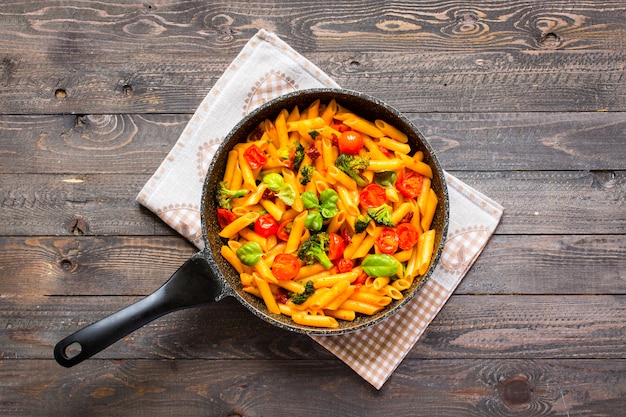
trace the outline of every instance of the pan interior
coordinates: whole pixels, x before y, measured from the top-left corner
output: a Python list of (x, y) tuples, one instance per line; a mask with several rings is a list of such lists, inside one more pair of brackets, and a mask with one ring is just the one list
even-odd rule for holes
[[(202, 225), (206, 246), (207, 260), (218, 276), (222, 275), (234, 291), (234, 295), (257, 316), (275, 325), (293, 331), (310, 334), (325, 335), (339, 334), (359, 329), (384, 320), (403, 306), (415, 295), (431, 275), (440, 257), (448, 227), (449, 205), (447, 189), (442, 169), (430, 145), (416, 127), (404, 116), (394, 109), (376, 99), (358, 92), (335, 89), (313, 89), (295, 92), (270, 101), (258, 108), (247, 116), (234, 127), (217, 151), (210, 166), (205, 181), (202, 200)], [(432, 187), (439, 199), (439, 203), (432, 226), (436, 231), (435, 248), (430, 268), (421, 279), (415, 279), (411, 287), (404, 291), (405, 298), (393, 301), (389, 306), (376, 315), (370, 316), (358, 315), (354, 322), (339, 320), (340, 326), (336, 329), (321, 329), (298, 325), (292, 322), (289, 316), (272, 314), (267, 309), (263, 301), (241, 290), (240, 278), (237, 272), (220, 254), (220, 248), (225, 243), (218, 235), (220, 228), (217, 221), (215, 197), (217, 186), (222, 180), (224, 174), (228, 152), (239, 142), (245, 142), (248, 135), (265, 119), (273, 120), (283, 108), (290, 110), (297, 106), (303, 109), (317, 99), (326, 104), (333, 98), (341, 105), (370, 120), (381, 119), (393, 125), (408, 135), (413, 152), (420, 150), (424, 152), (424, 161), (432, 167), (433, 171)]]

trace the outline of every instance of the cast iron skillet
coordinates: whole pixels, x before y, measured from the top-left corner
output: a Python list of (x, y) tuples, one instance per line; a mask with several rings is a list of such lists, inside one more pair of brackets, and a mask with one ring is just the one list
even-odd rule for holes
[[(195, 254), (179, 268), (165, 284), (149, 296), (61, 340), (54, 348), (54, 356), (58, 363), (66, 367), (71, 367), (92, 356), (137, 329), (165, 314), (182, 309), (218, 301), (227, 296), (233, 296), (260, 318), (283, 329), (314, 335), (336, 335), (363, 328), (379, 322), (398, 311), (416, 294), (432, 273), (440, 257), (447, 232), (449, 213), (449, 200), (443, 171), (431, 147), (423, 136), (411, 122), (397, 111), (379, 100), (361, 93), (337, 89), (312, 89), (291, 93), (268, 102), (249, 114), (234, 127), (219, 148), (208, 170), (203, 189), (201, 207), (205, 249)], [(407, 134), (413, 151), (421, 149), (424, 153), (424, 161), (432, 167), (434, 176), (432, 186), (440, 200), (433, 223), (436, 230), (435, 247), (432, 264), (423, 278), (415, 281), (411, 288), (404, 292), (406, 298), (394, 302), (378, 314), (371, 316), (360, 316), (353, 322), (340, 321), (338, 329), (321, 329), (294, 324), (289, 317), (269, 312), (262, 301), (241, 290), (239, 275), (219, 253), (223, 242), (218, 236), (219, 226), (217, 222), (215, 196), (217, 184), (222, 180), (228, 153), (236, 143), (244, 142), (249, 134), (265, 119), (274, 119), (283, 108), (290, 110), (297, 105), (304, 108), (317, 99), (326, 104), (333, 98), (345, 107), (370, 120), (381, 119), (395, 126)]]

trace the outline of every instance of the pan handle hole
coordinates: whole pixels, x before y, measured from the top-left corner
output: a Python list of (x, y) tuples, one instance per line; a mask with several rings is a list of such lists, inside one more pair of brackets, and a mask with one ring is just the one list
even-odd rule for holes
[(79, 342), (74, 342), (69, 345), (65, 347), (63, 353), (67, 359), (72, 359), (78, 356), (82, 351), (82, 346)]

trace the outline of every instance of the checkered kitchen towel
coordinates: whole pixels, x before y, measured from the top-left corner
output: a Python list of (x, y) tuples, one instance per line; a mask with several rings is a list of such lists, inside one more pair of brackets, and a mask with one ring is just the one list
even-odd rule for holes
[[(169, 225), (199, 247), (203, 246), (199, 205), (204, 178), (211, 160), (219, 145), (231, 129), (242, 117), (261, 104), (273, 98), (296, 90), (319, 87), (339, 87), (331, 78), (272, 33), (261, 29), (247, 44), (206, 96), (169, 154), (138, 195), (137, 201), (151, 210)], [(383, 322), (360, 331), (336, 336), (314, 338), (379, 390), (410, 350), (445, 303), (482, 250), (497, 226), (502, 214), (502, 206), (450, 175), (446, 174), (450, 198), (450, 221), (448, 238), (438, 267), (417, 296), (404, 308)]]

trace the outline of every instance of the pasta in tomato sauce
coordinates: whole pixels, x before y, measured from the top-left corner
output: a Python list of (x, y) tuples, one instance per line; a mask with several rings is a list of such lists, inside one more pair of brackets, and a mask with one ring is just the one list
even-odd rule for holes
[(242, 290), (262, 299), (271, 313), (290, 316), (296, 324), (315, 327), (336, 328), (339, 320), (352, 321), (359, 314), (371, 315), (379, 312), (395, 300), (403, 298), (403, 293), (426, 272), (432, 259), (435, 232), (431, 225), (438, 202), (436, 193), (431, 189), (432, 169), (423, 160), (422, 151), (412, 152), (405, 134), (384, 120), (367, 120), (333, 100), (325, 104), (317, 100), (306, 108), (282, 109), (273, 120), (264, 120), (248, 137), (248, 141), (235, 145), (228, 155), (227, 167), (216, 195), (223, 245), (220, 253), (240, 273)]

